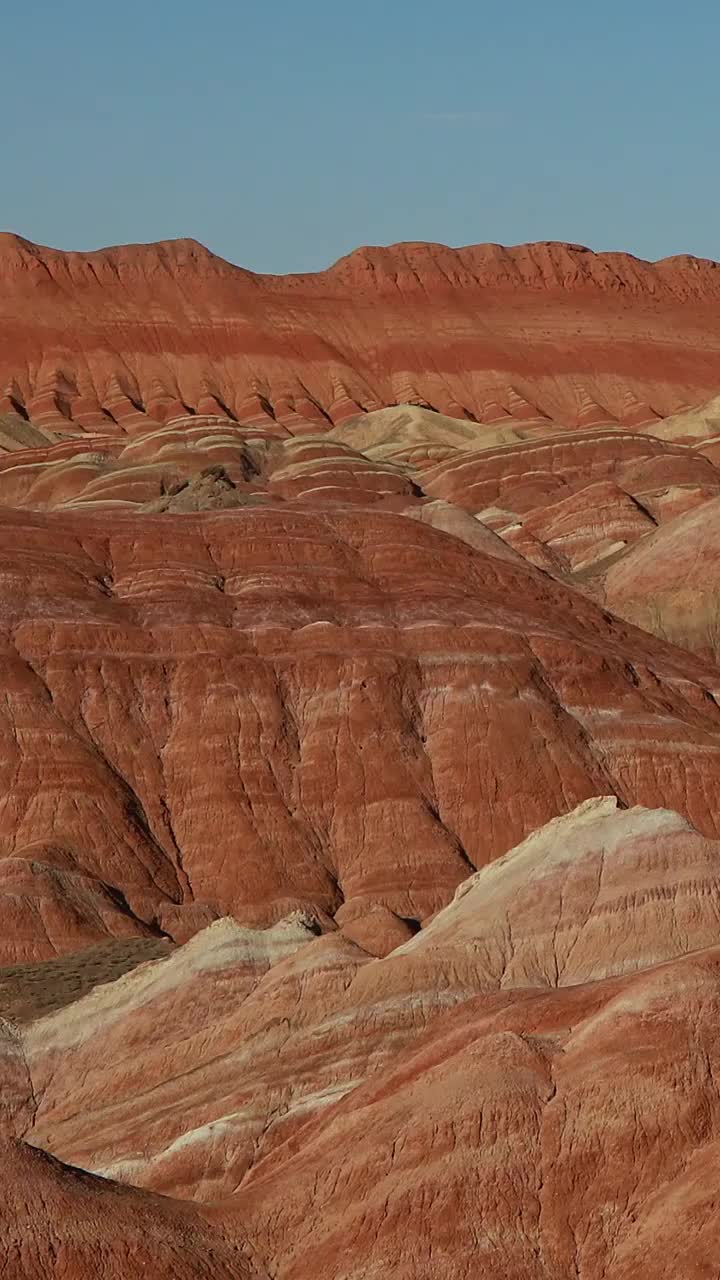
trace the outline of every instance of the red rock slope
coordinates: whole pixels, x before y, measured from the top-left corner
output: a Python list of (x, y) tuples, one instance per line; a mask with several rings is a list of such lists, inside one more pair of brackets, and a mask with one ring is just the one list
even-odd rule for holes
[(385, 249), (361, 249), (320, 274), (279, 277), (259, 276), (226, 263), (192, 240), (116, 248), (86, 254), (57, 252), (8, 235), (0, 238), (0, 411), (19, 405), (39, 427), (131, 431), (192, 412), (275, 424), (278, 433), (323, 429), (360, 411), (408, 401), (426, 404), (452, 416), (471, 415), (481, 422), (558, 420), (581, 427), (611, 422), (633, 427), (679, 412), (718, 392), (720, 273), (715, 263), (683, 257), (650, 264), (623, 254), (599, 254), (568, 244), (539, 244), (508, 248), (487, 244), (456, 250), (433, 244), (404, 244)]
[(66, 1165), (23, 1143), (0, 1143), (0, 1184), (3, 1193), (0, 1214), (0, 1243), (3, 1267), (8, 1280), (87, 1280), (90, 1276), (109, 1280), (253, 1280), (267, 1280), (267, 1273), (252, 1262), (241, 1231), (235, 1225), (233, 1241), (225, 1241), (221, 1230), (210, 1228), (191, 1207), (125, 1188)]
[(565, 246), (365, 249), (317, 277), (259, 278), (186, 243), (65, 256), (5, 237), (0, 259), (0, 915), (0, 1272), (14, 1280), (164, 1277), (191, 1280), (672, 1280), (716, 1271), (720, 1076), (720, 684), (717, 595), (719, 270), (687, 258), (653, 265)]
[(357, 915), (381, 904), (400, 916), (420, 920), (440, 908), (468, 871), (503, 853), (530, 830), (594, 794), (612, 792), (628, 803), (671, 805), (711, 836), (720, 831), (720, 813), (712, 800), (720, 774), (720, 678), (717, 669), (613, 619), (591, 601), (517, 557), (501, 556), (401, 515), (356, 506), (327, 509), (284, 505), (194, 515), (0, 512), (0, 640), (4, 653), (0, 715), (0, 911), (6, 960), (39, 959), (136, 930), (182, 938), (209, 918), (230, 913), (246, 923), (269, 924), (295, 907), (333, 916), (341, 906)]
[[(432, 923), (379, 960), (338, 931), (314, 937), (308, 919), (296, 916), (265, 932), (218, 921), (168, 958), (151, 961), (58, 1011), (6, 1028), (0, 1043), (11, 1132), (104, 1176), (193, 1197), (197, 1210), (122, 1190), (34, 1157), (24, 1147), (18, 1180), (6, 1196), (4, 1238), (26, 1240), (26, 1255), (48, 1257), (53, 1244), (67, 1261), (65, 1275), (89, 1277), (89, 1244), (138, 1262), (108, 1275), (136, 1276), (149, 1248), (160, 1248), (159, 1264), (177, 1255), (192, 1275), (563, 1280), (712, 1274), (720, 1112), (714, 1081), (720, 1068), (719, 848), (668, 810), (618, 809), (615, 799), (598, 797), (545, 828), (462, 885)], [(16, 1147), (5, 1156), (5, 1178), (18, 1178)]]

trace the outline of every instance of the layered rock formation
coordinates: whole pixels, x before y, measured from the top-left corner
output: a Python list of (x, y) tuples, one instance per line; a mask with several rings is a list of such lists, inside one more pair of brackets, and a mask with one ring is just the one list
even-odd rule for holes
[[(702, 1273), (714, 1260), (711, 1181), (720, 1117), (711, 1080), (717, 1069), (719, 848), (670, 811), (622, 810), (609, 798), (588, 801), (461, 885), (453, 900), (427, 927), (378, 960), (340, 931), (325, 934), (307, 917), (296, 916), (263, 933), (220, 920), (168, 958), (151, 961), (57, 1011), (26, 1019), (4, 1042), (4, 1071), (15, 1133), (97, 1173), (199, 1201), (194, 1219), (169, 1206), (153, 1231), (173, 1257), (189, 1224), (207, 1252), (189, 1275), (345, 1275), (348, 1251), (365, 1274), (528, 1277), (677, 1275), (680, 1266)], [(71, 1255), (85, 1201), (73, 1196), (55, 1232)], [(165, 1201), (119, 1199), (116, 1212), (156, 1214)], [(101, 1199), (114, 1185), (85, 1179), (79, 1189)], [(671, 1238), (661, 1228), (671, 1204), (678, 1215)], [(41, 1178), (67, 1176), (58, 1165), (39, 1165)], [(42, 1257), (43, 1219), (30, 1232)], [(248, 1268), (225, 1271), (228, 1257)], [(63, 1205), (47, 1195), (50, 1214)]]
[(100, 1275), (107, 1280), (145, 1280), (150, 1274), (158, 1280), (255, 1280), (267, 1274), (252, 1262), (240, 1231), (235, 1227), (232, 1241), (225, 1242), (222, 1231), (209, 1227), (192, 1207), (122, 1187), (72, 1168), (23, 1143), (0, 1143), (0, 1173), (3, 1191), (0, 1221), (4, 1265), (7, 1275), (24, 1280), (46, 1280), (51, 1275), (73, 1280)]
[(359, 252), (318, 276), (268, 278), (235, 269), (190, 242), (66, 256), (7, 237), (0, 244), (0, 649), (0, 1111), (3, 1260), (12, 1278), (169, 1277), (360, 1280), (628, 1280), (714, 1274), (719, 1108), (720, 724), (715, 536), (719, 503), (717, 267), (685, 258), (654, 264), (562, 245), (456, 250), (414, 245)]
[(719, 280), (716, 264), (682, 256), (651, 264), (622, 254), (594, 254), (578, 245), (476, 246), (456, 251), (440, 245), (403, 244), (387, 249), (362, 249), (316, 275), (259, 276), (228, 264), (192, 240), (68, 255), (7, 235), (0, 242), (0, 389), (6, 409), (21, 408), (39, 428), (129, 432), (191, 413), (272, 424), (279, 433), (315, 431), (364, 411), (410, 401), (490, 425), (558, 418), (570, 425), (622, 424), (633, 428), (688, 408), (717, 393)]

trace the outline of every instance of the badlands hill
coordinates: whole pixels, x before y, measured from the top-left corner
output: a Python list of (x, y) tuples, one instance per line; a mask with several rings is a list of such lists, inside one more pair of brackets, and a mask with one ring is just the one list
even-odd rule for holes
[(275, 423), (293, 433), (395, 403), (417, 402), (454, 417), (471, 416), (481, 422), (559, 418), (575, 425), (616, 422), (641, 426), (705, 401), (718, 390), (720, 271), (715, 263), (682, 256), (650, 264), (624, 254), (596, 254), (576, 245), (478, 246), (457, 250), (438, 245), (410, 244), (359, 250), (320, 274), (261, 277), (231, 265), (192, 240), (116, 248), (87, 254), (57, 252), (5, 234), (0, 240), (0, 392), (40, 423), (68, 419), (89, 430), (113, 421), (130, 430), (143, 419), (165, 421), (169, 414), (231, 412), (243, 422)]
[(261, 277), (228, 265), (191, 241), (66, 255), (7, 236), (0, 241), (0, 891), (0, 1238), (7, 1277), (311, 1280), (666, 1280), (715, 1274), (720, 1127), (720, 627), (720, 268), (688, 258), (652, 264), (566, 245), (362, 250), (316, 276)]

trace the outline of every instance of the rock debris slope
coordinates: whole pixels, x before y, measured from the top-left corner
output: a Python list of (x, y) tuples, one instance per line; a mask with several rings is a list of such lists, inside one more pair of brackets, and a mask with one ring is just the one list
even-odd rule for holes
[(5, 1273), (14, 1280), (162, 1277), (233, 1280), (670, 1280), (716, 1272), (720, 1134), (720, 683), (715, 532), (720, 501), (718, 267), (686, 258), (652, 264), (564, 245), (364, 249), (316, 276), (260, 277), (231, 266), (190, 241), (66, 255), (5, 236), (0, 245), (0, 1233)]
[(350, 506), (323, 512), (302, 506), (181, 515), (85, 515), (2, 512), (0, 523), (0, 640), (4, 645), (0, 825), (0, 868), (8, 884), (0, 903), (7, 960), (38, 959), (132, 931), (182, 940), (204, 923), (229, 913), (245, 924), (268, 925), (295, 908), (333, 917), (340, 907), (356, 916), (381, 905), (404, 919), (422, 920), (445, 904), (459, 882), (542, 823), (598, 793), (614, 793), (626, 804), (671, 805), (709, 835), (717, 834), (718, 814), (712, 801), (720, 770), (720, 681), (715, 668), (605, 614), (598, 605), (520, 559), (492, 553), (403, 515)]

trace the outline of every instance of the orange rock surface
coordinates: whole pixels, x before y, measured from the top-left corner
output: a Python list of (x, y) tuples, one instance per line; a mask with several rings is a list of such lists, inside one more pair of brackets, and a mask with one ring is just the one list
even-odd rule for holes
[(261, 277), (228, 265), (191, 241), (65, 255), (5, 235), (0, 250), (0, 1250), (10, 1280), (128, 1280), (152, 1274), (162, 1280), (673, 1280), (717, 1271), (720, 1037), (720, 680), (718, 632), (720, 277), (716, 264), (683, 258), (653, 264), (567, 245), (366, 248), (315, 276)]
[[(296, 915), (263, 932), (220, 920), (168, 957), (150, 961), (60, 1009), (21, 1022), (3, 1042), (4, 1073), (15, 1133), (103, 1176), (197, 1201), (219, 1277), (227, 1250), (234, 1246), (260, 1276), (344, 1275), (350, 1239), (353, 1264), (369, 1275), (416, 1275), (564, 1277), (574, 1267), (590, 1276), (677, 1275), (681, 1265), (701, 1273), (713, 1262), (712, 1180), (720, 1116), (710, 1079), (718, 1069), (719, 951), (716, 943), (720, 880), (719, 847), (669, 810), (619, 809), (614, 798), (596, 798), (546, 827), (461, 885), (453, 900), (432, 922), (379, 959), (337, 931), (320, 936), (310, 918)], [(182, 1227), (169, 1203), (162, 1225), (172, 1247)], [(670, 1237), (661, 1229), (670, 1204), (683, 1216)], [(165, 1201), (127, 1201), (150, 1214)], [(66, 1236), (76, 1231), (73, 1216), (59, 1225)]]
[(67, 1166), (22, 1143), (0, 1143), (0, 1175), (2, 1179), (2, 1208), (0, 1215), (4, 1269), (13, 1280), (46, 1280), (50, 1275), (66, 1280), (82, 1280), (93, 1275), (105, 1280), (195, 1280), (258, 1280), (268, 1274), (251, 1264), (241, 1231), (235, 1228), (233, 1241), (224, 1242), (222, 1232), (211, 1228), (190, 1207), (125, 1188)]
[(439, 245), (412, 244), (362, 249), (315, 275), (260, 276), (231, 265), (191, 240), (115, 248), (87, 254), (58, 252), (6, 234), (0, 244), (0, 394), (24, 408), (36, 426), (63, 429), (69, 419), (80, 429), (134, 431), (149, 419), (160, 423), (191, 412), (274, 424), (280, 433), (315, 431), (365, 410), (413, 400), (458, 418), (467, 413), (484, 423), (562, 418), (572, 425), (650, 423), (717, 394), (720, 281), (715, 264), (682, 256), (651, 264), (624, 254), (600, 254), (569, 244), (482, 245), (456, 250)]

